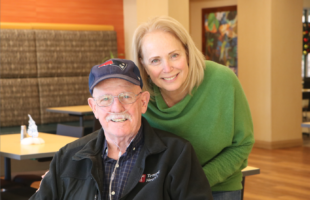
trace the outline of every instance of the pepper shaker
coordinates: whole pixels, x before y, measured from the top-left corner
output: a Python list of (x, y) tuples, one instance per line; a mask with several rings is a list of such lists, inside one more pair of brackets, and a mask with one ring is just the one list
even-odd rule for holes
[(26, 139), (27, 134), (26, 125), (22, 125), (21, 128), (21, 142), (25, 137)]

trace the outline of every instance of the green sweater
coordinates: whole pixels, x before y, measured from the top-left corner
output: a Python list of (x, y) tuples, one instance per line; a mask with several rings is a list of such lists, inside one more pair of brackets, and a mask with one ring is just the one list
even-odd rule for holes
[[(166, 105), (161, 95), (155, 95), (155, 101), (150, 101), (147, 112), (143, 115), (153, 127), (171, 132), (190, 141), (193, 146), (205, 173), (210, 183), (212, 191), (232, 191), (242, 189), (242, 175), (241, 170), (247, 166), (247, 159), (254, 143), (252, 119), (246, 98), (241, 86), (235, 74), (229, 68), (207, 60), (204, 79), (200, 86), (192, 91), (192, 95), (188, 95), (177, 104), (170, 108)], [(155, 94), (159, 92), (159, 88), (155, 87)]]

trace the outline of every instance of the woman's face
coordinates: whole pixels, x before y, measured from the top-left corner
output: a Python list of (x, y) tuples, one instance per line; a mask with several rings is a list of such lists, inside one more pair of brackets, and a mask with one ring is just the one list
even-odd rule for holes
[(147, 33), (144, 37), (142, 41), (141, 49), (143, 58), (141, 60), (142, 63), (147, 72), (154, 84), (155, 84), (162, 90), (169, 93), (172, 92), (178, 92), (183, 90), (182, 86), (186, 79), (188, 75), (188, 64), (187, 59), (186, 52), (183, 46), (180, 41), (175, 38), (172, 34), (166, 32), (160, 31), (154, 31), (156, 32)]

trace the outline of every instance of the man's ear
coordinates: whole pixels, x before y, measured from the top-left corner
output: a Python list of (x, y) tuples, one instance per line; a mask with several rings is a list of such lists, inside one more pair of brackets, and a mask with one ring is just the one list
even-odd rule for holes
[(144, 91), (141, 95), (142, 108), (141, 110), (143, 115), (147, 110), (148, 102), (149, 102), (150, 98), (150, 93), (148, 91)]
[(97, 112), (96, 108), (97, 109), (95, 100), (92, 98), (88, 98), (88, 104), (91, 108), (93, 112), (96, 119), (98, 119), (97, 115), (95, 114), (97, 113), (96, 110)]

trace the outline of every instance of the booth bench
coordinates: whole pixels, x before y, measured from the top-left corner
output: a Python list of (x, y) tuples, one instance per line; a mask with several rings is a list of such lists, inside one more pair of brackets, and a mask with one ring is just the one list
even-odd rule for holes
[[(1, 55), (0, 60), (0, 134), (3, 134), (12, 127), (20, 128), (21, 125), (28, 125), (28, 114), (30, 114), (40, 129), (43, 125), (57, 123), (76, 121), (78, 122), (78, 118), (64, 114), (47, 112), (46, 108), (53, 107), (83, 105), (87, 105), (87, 99), (90, 95), (88, 88), (88, 77), (91, 67), (102, 62), (103, 59), (109, 57), (111, 53), (117, 57), (117, 40), (116, 33), (111, 26), (74, 25), (58, 24), (40, 24), (28, 23), (24, 24), (12, 23), (1, 23), (0, 46)], [(93, 116), (87, 116), (86, 119), (91, 120)]]

